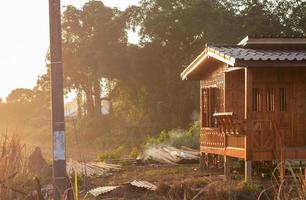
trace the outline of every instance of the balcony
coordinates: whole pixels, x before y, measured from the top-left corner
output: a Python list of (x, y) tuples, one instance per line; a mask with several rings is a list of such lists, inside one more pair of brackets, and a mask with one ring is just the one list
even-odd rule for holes
[(215, 113), (214, 116), (218, 123), (218, 128), (201, 128), (200, 139), (201, 149), (205, 152), (219, 154), (223, 155), (224, 153), (237, 157), (245, 157), (246, 137), (244, 123), (238, 120), (233, 113)]

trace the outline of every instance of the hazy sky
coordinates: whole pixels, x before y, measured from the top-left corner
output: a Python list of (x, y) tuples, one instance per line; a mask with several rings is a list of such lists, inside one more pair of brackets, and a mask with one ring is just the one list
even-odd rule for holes
[[(49, 46), (49, 23), (48, 0), (6, 0), (1, 2), (0, 11), (0, 23), (1, 27), (0, 36), (0, 98), (4, 99), (9, 93), (13, 89), (20, 87), (32, 88), (35, 85), (38, 75), (45, 73), (45, 56)], [(122, 10), (124, 10), (128, 5), (137, 4), (138, 0), (102, 0), (108, 6), (114, 7), (115, 6)], [(70, 5), (72, 4), (79, 7), (83, 5), (88, 0), (62, 0), (62, 5)]]

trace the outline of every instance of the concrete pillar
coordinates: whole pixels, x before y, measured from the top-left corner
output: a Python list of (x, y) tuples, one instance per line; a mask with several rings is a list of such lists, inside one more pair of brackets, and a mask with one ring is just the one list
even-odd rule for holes
[(246, 160), (245, 163), (245, 181), (249, 181), (252, 180), (252, 161), (248, 160)]

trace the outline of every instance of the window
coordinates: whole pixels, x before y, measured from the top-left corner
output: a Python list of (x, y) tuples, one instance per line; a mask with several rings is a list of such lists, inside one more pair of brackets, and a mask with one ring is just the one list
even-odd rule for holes
[(269, 112), (274, 112), (275, 110), (275, 100), (274, 89), (272, 88), (266, 88), (266, 111)]
[(270, 112), (275, 112), (276, 110), (280, 112), (287, 112), (288, 108), (288, 101), (289, 101), (287, 97), (288, 96), (288, 92), (287, 88), (271, 88), (273, 87), (265, 88), (261, 88), (257, 87), (259, 88), (253, 88), (252, 93), (252, 108), (253, 112), (263, 112), (261, 111)]
[(208, 107), (207, 109), (208, 99), (208, 89), (202, 89), (202, 98), (201, 96), (202, 102), (202, 107), (201, 105), (202, 109), (201, 107), (202, 117), (201, 121), (202, 123), (202, 127), (206, 127), (207, 119), (208, 118), (207, 115), (207, 111)]
[(208, 88), (202, 89), (202, 127), (209, 127), (214, 128), (212, 127), (217, 127), (217, 123), (214, 117), (213, 116), (214, 113), (217, 112), (217, 102), (218, 88), (212, 87), (210, 88)]
[(280, 112), (286, 112), (287, 110), (287, 99), (286, 88), (279, 88), (279, 108)]
[(261, 92), (259, 88), (253, 88), (253, 111), (256, 112), (261, 112), (262, 110), (262, 96)]

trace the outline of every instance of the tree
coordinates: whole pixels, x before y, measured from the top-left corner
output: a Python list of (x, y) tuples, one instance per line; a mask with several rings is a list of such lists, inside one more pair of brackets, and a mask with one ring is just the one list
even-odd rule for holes
[(279, 0), (274, 6), (273, 12), (275, 12), (280, 19), (281, 21), (286, 27), (289, 31), (289, 34), (292, 35), (306, 36), (306, 22), (305, 24), (306, 18), (306, 1), (304, 0), (293, 0), (289, 1), (285, 0)]
[[(193, 83), (181, 81), (179, 75), (183, 70), (205, 47), (205, 43), (227, 43), (232, 44), (238, 43), (245, 35), (271, 35), (290, 34), (292, 29), (282, 22), (281, 18), (275, 11), (278, 5), (275, 1), (261, 0), (230, 0), (226, 1), (202, 0), (171, 0), (167, 1), (155, 0), (141, 0), (139, 6), (130, 7), (126, 12), (130, 18), (129, 25), (132, 27), (140, 27), (141, 41), (141, 47), (137, 50), (133, 50), (133, 60), (131, 66), (134, 78), (136, 76), (134, 86), (141, 86), (138, 90), (125, 89), (126, 97), (132, 110), (138, 109), (140, 113), (146, 113), (139, 116), (159, 123), (161, 127), (165, 128), (169, 127), (186, 126), (190, 123), (192, 112), (198, 109), (198, 87)], [(139, 102), (140, 98), (143, 102)]]
[(116, 9), (112, 9), (105, 6), (101, 1), (88, 1), (81, 10), (69, 5), (64, 13), (63, 22), (64, 51), (63, 53), (65, 61), (64, 66), (64, 72), (66, 79), (66, 86), (73, 89), (84, 91), (86, 98), (87, 110), (90, 115), (95, 114), (99, 117), (101, 114), (101, 97), (104, 92), (102, 89), (113, 89), (110, 87), (101, 87), (102, 81), (103, 78), (112, 82), (120, 75), (120, 70), (123, 66), (124, 50), (127, 40), (125, 29), (125, 22), (121, 12)]
[(18, 89), (14, 89), (8, 96), (6, 100), (7, 100), (7, 103), (30, 103), (34, 101), (36, 96), (35, 95), (33, 91), (34, 90), (23, 88), (16, 88)]

